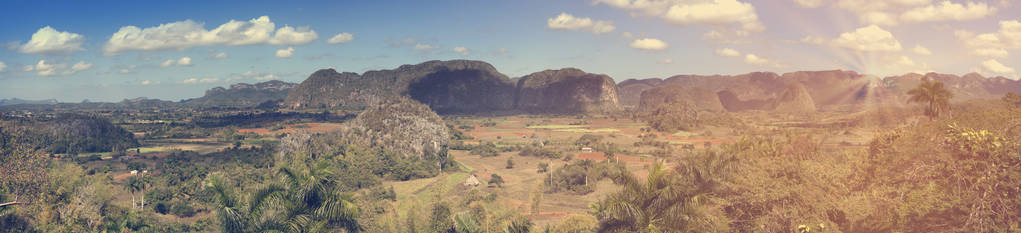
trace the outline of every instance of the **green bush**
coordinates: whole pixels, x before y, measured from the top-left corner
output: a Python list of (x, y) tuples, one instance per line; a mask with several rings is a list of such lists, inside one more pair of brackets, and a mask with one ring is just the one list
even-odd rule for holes
[(170, 213), (170, 205), (168, 202), (164, 201), (157, 201), (153, 206), (154, 211), (161, 214), (167, 214), (169, 211)]
[(170, 210), (170, 213), (179, 217), (191, 217), (195, 215), (196, 213), (195, 209), (191, 206), (186, 203), (180, 202), (178, 202), (173, 204)]

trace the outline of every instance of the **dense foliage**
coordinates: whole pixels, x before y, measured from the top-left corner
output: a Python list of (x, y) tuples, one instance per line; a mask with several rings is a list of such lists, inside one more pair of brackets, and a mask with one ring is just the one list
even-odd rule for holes
[(605, 178), (610, 178), (616, 181), (622, 181), (628, 172), (623, 163), (599, 163), (592, 160), (578, 160), (556, 169), (549, 175), (553, 177), (544, 181), (548, 192), (569, 192), (579, 194), (586, 194), (592, 192), (596, 189), (597, 182)]
[(699, 113), (694, 106), (694, 105), (686, 101), (678, 101), (660, 105), (651, 111), (645, 118), (651, 128), (665, 132), (674, 132), (678, 130), (690, 130), (696, 128), (699, 124)]
[(435, 152), (439, 150), (441, 146), (445, 146), (450, 138), (448, 128), (441, 118), (427, 106), (416, 101), (405, 97), (395, 97), (386, 99), (368, 108), (360, 114), (351, 123), (352, 127), (361, 131), (373, 144), (382, 145), (387, 149), (399, 153), (403, 156), (416, 156), (420, 157), (428, 151)]
[(140, 145), (131, 133), (106, 119), (100, 117), (80, 114), (60, 114), (52, 118), (34, 119), (19, 119), (5, 122), (5, 127), (14, 130), (20, 131), (19, 140), (26, 140), (29, 145), (33, 145), (42, 149), (46, 152), (61, 154), (72, 154), (98, 152), (122, 151)]

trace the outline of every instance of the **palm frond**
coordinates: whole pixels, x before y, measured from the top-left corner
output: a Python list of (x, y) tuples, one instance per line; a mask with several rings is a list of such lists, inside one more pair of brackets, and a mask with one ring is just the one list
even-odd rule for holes
[(287, 191), (279, 185), (275, 184), (270, 184), (266, 186), (257, 190), (250, 196), (249, 203), (249, 213), (258, 216), (264, 208), (264, 204), (266, 204), (270, 198), (280, 195), (281, 192)]

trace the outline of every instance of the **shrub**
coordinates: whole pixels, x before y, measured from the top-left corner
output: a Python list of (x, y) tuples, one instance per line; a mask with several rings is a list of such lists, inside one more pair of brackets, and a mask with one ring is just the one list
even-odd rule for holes
[(196, 213), (195, 209), (186, 203), (179, 202), (177, 203), (176, 203), (171, 207), (170, 212), (174, 215), (181, 217), (191, 217), (195, 215)]
[(484, 157), (490, 157), (497, 156), (499, 155), (499, 151), (495, 144), (491, 143), (493, 142), (489, 142), (487, 143), (478, 145), (473, 147), (470, 153), (470, 154), (474, 155), (478, 155)]
[(491, 175), (491, 179), (488, 182), (489, 186), (503, 187), (502, 186), (502, 184), (506, 183), (505, 182), (502, 178), (502, 177), (495, 173)]
[(161, 214), (167, 214), (170, 210), (170, 204), (165, 201), (157, 201), (153, 206), (154, 211)]

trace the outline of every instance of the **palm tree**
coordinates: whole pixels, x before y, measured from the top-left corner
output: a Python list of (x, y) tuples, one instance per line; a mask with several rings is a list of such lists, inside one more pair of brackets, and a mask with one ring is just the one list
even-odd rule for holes
[(907, 103), (921, 103), (925, 105), (925, 109), (924, 114), (931, 119), (941, 116), (944, 113), (950, 114), (950, 107), (949, 100), (953, 97), (953, 93), (945, 88), (942, 82), (935, 80), (930, 80), (926, 77), (922, 77), (922, 82), (915, 88), (907, 92), (910, 97)]
[(144, 208), (144, 190), (148, 187), (151, 180), (147, 175), (141, 173), (136, 175), (131, 176), (125, 184), (129, 190), (131, 194), (132, 200), (131, 207), (133, 208), (137, 207), (138, 203), (136, 202), (135, 195), (136, 192), (142, 192), (141, 201), (142, 204), (140, 208)]
[(211, 187), (218, 200), (217, 214), (223, 228), (223, 232), (329, 232), (339, 228), (344, 229), (349, 232), (356, 232), (362, 229), (355, 219), (359, 213), (351, 195), (339, 191), (336, 177), (332, 172), (330, 163), (323, 161), (309, 167), (305, 173), (286, 168), (280, 168), (278, 172), (283, 184), (270, 184), (257, 190), (250, 195), (246, 206), (240, 206), (239, 198), (219, 182), (213, 182)]
[(639, 181), (629, 174), (625, 176), (624, 189), (591, 205), (600, 221), (598, 232), (700, 232), (707, 231), (708, 225), (712, 225), (713, 220), (702, 213), (701, 205), (705, 198), (704, 194), (694, 194), (675, 181), (675, 174), (667, 172), (662, 163), (656, 163), (650, 170), (645, 182)]

